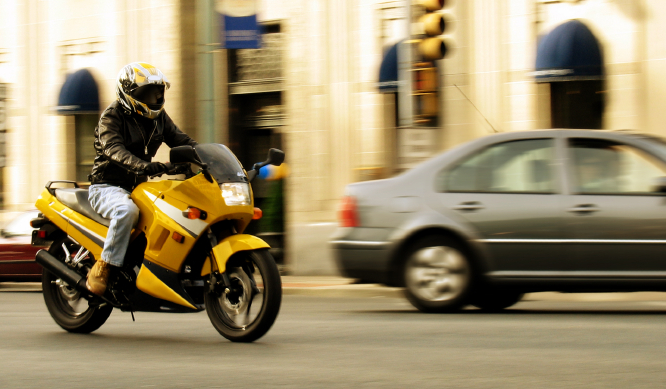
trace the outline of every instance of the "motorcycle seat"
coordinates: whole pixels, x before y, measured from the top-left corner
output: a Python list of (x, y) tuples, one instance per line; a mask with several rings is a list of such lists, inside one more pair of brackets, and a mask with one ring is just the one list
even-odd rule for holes
[(104, 218), (93, 210), (88, 199), (88, 189), (72, 188), (65, 188), (63, 189), (56, 189), (55, 192), (56, 198), (62, 203), (73, 210), (109, 228), (109, 225), (111, 220)]

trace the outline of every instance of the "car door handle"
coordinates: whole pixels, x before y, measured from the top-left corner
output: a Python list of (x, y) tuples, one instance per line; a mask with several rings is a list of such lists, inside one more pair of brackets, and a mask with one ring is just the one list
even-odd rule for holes
[(455, 210), (460, 211), (474, 211), (479, 210), (484, 208), (484, 207), (481, 202), (475, 201), (472, 201), (468, 202), (464, 202), (452, 208)]
[(593, 204), (581, 204), (573, 207), (568, 210), (569, 212), (583, 214), (597, 212), (601, 210), (595, 205)]

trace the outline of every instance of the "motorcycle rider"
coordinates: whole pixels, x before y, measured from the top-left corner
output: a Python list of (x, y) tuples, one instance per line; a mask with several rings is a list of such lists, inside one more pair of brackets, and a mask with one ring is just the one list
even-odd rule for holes
[(89, 190), (89, 200), (93, 209), (103, 217), (111, 220), (101, 256), (88, 274), (87, 287), (91, 292), (100, 295), (104, 295), (111, 267), (122, 267), (132, 228), (138, 223), (139, 209), (131, 199), (130, 195), (135, 186), (147, 179), (136, 174), (142, 172), (150, 177), (166, 171), (165, 164), (150, 161), (164, 141), (169, 147), (185, 145), (196, 145), (197, 143), (177, 127), (164, 110), (164, 92), (170, 87), (170, 83), (161, 71), (152, 65), (141, 62), (134, 62), (123, 67), (119, 73), (116, 88), (117, 100), (111, 103), (103, 113), (96, 128), (94, 145), (96, 152), (92, 173), (88, 177), (91, 183)]

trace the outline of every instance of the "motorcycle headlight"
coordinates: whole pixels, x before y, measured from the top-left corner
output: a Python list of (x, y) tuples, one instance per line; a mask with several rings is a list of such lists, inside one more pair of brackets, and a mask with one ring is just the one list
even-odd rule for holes
[(224, 183), (220, 185), (222, 192), (222, 196), (227, 206), (246, 205), (250, 205), (251, 203), (249, 187), (249, 183)]

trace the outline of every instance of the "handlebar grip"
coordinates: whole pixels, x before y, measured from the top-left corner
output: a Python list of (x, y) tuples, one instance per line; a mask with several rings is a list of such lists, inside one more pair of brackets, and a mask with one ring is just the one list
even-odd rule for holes
[[(165, 170), (164, 171), (150, 177), (162, 176), (160, 175), (165, 174), (169, 175), (183, 173), (181, 170), (179, 173), (179, 168), (181, 165), (170, 163), (172, 162), (163, 162), (165, 163), (160, 163), (164, 166)], [(138, 176), (147, 176), (147, 174), (144, 169), (136, 172), (134, 173)]]

